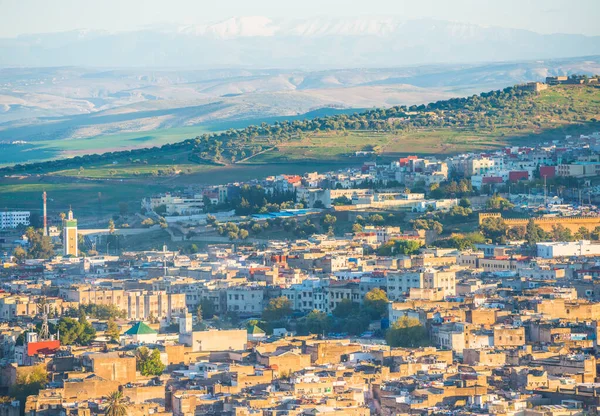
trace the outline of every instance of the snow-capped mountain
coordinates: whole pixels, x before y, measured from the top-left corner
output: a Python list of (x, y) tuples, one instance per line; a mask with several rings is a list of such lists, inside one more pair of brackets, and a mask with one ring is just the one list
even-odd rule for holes
[(201, 36), (212, 36), (219, 39), (231, 39), (241, 37), (256, 37), (275, 36), (280, 28), (271, 19), (261, 16), (251, 16), (247, 17), (234, 17), (215, 24), (210, 24), (190, 25), (179, 27), (177, 33)]
[[(490, 29), (477, 25), (446, 21), (426, 20), (407, 21), (392, 17), (342, 18), (284, 19), (275, 20), (262, 16), (248, 16), (244, 17), (235, 17), (216, 23), (176, 26), (170, 30), (183, 34), (202, 36), (211, 36), (222, 39), (230, 39), (244, 37), (276, 37), (296, 36), (305, 38), (331, 36), (351, 36), (355, 37), (368, 36), (377, 36), (382, 37), (393, 36), (408, 31), (414, 31), (416, 27), (426, 31), (443, 31), (456, 38), (473, 38)], [(492, 29), (504, 36), (516, 30), (497, 28)]]
[(61, 33), (29, 35), (8, 39), (0, 39), (0, 66), (63, 66), (70, 65), (126, 67), (150, 66), (155, 67), (234, 68), (323, 68), (382, 67), (437, 63), (453, 63), (499, 61), (596, 55), (600, 53), (600, 37), (561, 34), (543, 35), (528, 31), (433, 20), (405, 20), (391, 17), (351, 18), (273, 19), (262, 16), (236, 17), (220, 22), (143, 29), (119, 33), (81, 30)]

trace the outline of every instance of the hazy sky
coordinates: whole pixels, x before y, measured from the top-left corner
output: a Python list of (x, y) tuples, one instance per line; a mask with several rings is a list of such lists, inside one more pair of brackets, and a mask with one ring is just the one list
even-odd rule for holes
[(428, 18), (473, 23), (483, 25), (526, 29), (542, 33), (571, 33), (591, 35), (600, 35), (600, 0), (580, 0), (573, 2), (561, 0), (299, 0), (48, 0), (0, 0), (0, 37), (12, 37), (20, 34), (64, 31), (83, 28), (122, 31), (166, 23), (181, 23), (190, 24), (217, 21), (236, 16), (301, 17), (325, 16), (330, 17), (396, 16), (406, 19)]

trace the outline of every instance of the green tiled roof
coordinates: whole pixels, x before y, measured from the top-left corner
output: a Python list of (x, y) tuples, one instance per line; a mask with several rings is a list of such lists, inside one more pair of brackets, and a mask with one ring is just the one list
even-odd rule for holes
[(64, 227), (77, 227), (77, 220), (64, 220)]
[(124, 333), (127, 335), (140, 335), (153, 334), (157, 334), (158, 332), (151, 328), (146, 324), (145, 323), (140, 321), (133, 326), (128, 330)]
[(256, 325), (249, 326), (247, 330), (248, 334), (252, 334), (256, 335), (261, 334), (265, 334), (265, 331), (260, 328)]

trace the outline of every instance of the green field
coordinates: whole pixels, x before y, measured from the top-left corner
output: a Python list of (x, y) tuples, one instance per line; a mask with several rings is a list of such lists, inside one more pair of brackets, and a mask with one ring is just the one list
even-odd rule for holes
[(154, 130), (147, 132), (138, 132), (103, 135), (88, 138), (74, 139), (61, 139), (34, 141), (24, 145), (0, 145), (0, 167), (16, 163), (27, 163), (94, 153), (100, 153), (144, 147), (159, 146), (169, 143), (173, 143), (208, 132), (212, 132), (211, 128), (206, 126), (192, 126), (178, 128)]
[(384, 158), (400, 157), (408, 154), (431, 155), (447, 155), (478, 150), (488, 150), (508, 145), (509, 140), (489, 136), (482, 133), (465, 133), (449, 130), (433, 130), (414, 132), (376, 132), (354, 131), (323, 133), (305, 138), (301, 140), (291, 141), (277, 146), (277, 148), (252, 158), (247, 162), (254, 164), (285, 163), (300, 161), (336, 161), (350, 163), (359, 163), (364, 159), (355, 157), (355, 152), (365, 150), (367, 145), (372, 146), (377, 155)]
[[(68, 121), (57, 121), (58, 126), (54, 128), (53, 125), (27, 125), (15, 128), (8, 132), (0, 131), (0, 140), (25, 140), (28, 144), (18, 145), (0, 144), (0, 167), (20, 163), (30, 163), (93, 153), (101, 153), (145, 147), (160, 146), (164, 144), (177, 142), (198, 136), (204, 133), (218, 132), (230, 129), (237, 129), (246, 127), (251, 124), (270, 123), (286, 120), (300, 120), (331, 115), (357, 112), (361, 109), (338, 109), (324, 108), (304, 114), (286, 117), (269, 117), (261, 119), (252, 119), (229, 121), (216, 121), (193, 126), (167, 128), (152, 130), (126, 133), (104, 134), (91, 137), (71, 138), (69, 133), (75, 128), (88, 126), (93, 130), (95, 121), (93, 115), (84, 115), (86, 121), (84, 125), (73, 124)], [(120, 115), (108, 116), (119, 119)]]
[[(121, 166), (115, 175), (110, 175), (109, 170), (114, 169), (113, 165), (86, 168), (82, 174), (75, 170), (62, 171), (51, 174), (18, 178), (3, 178), (0, 182), (0, 209), (23, 209), (39, 213), (41, 209), (41, 195), (44, 190), (48, 193), (48, 209), (51, 216), (67, 210), (70, 205), (80, 218), (92, 219), (108, 217), (118, 212), (120, 202), (128, 203), (130, 212), (139, 212), (141, 199), (156, 193), (172, 191), (188, 186), (204, 184), (213, 185), (263, 178), (267, 176), (286, 173), (293, 174), (301, 174), (308, 171), (327, 171), (341, 168), (346, 165), (334, 162), (312, 163), (295, 162), (284, 166), (276, 164), (267, 165), (241, 164), (226, 166), (203, 165), (177, 165), (184, 168), (184, 174), (170, 177), (136, 176), (132, 173), (138, 166)], [(187, 173), (187, 166), (191, 169), (193, 173)], [(159, 169), (162, 165), (151, 165)]]

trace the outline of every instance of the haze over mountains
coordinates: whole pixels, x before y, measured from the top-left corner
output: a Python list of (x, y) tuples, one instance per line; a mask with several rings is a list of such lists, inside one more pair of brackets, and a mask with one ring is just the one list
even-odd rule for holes
[(490, 27), (436, 20), (404, 20), (395, 17), (375, 18), (364, 17), (358, 18), (272, 19), (259, 16), (232, 18), (219, 23), (178, 26), (168, 26), (116, 33), (86, 30), (46, 34), (24, 35), (13, 38), (0, 39), (0, 66), (68, 66), (121, 67), (265, 68), (308, 69), (406, 66), (435, 63), (457, 63), (567, 57), (600, 54), (600, 37), (563, 34), (544, 35), (525, 30)]

